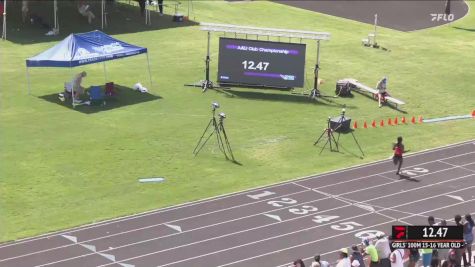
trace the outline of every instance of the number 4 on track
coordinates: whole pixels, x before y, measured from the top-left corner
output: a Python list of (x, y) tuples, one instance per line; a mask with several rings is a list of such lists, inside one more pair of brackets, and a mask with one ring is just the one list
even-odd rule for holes
[(326, 222), (339, 218), (341, 216), (331, 215), (317, 215), (312, 218), (314, 218), (313, 221), (317, 223), (321, 223)]

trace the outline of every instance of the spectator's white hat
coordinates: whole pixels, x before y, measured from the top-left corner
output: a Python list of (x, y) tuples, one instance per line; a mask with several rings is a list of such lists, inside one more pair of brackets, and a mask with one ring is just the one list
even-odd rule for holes
[(349, 254), (348, 251), (348, 249), (347, 248), (344, 248), (340, 249), (340, 252), (347, 254)]
[(384, 237), (385, 235), (385, 233), (384, 232), (380, 232), (376, 234), (376, 238), (378, 238), (379, 239)]

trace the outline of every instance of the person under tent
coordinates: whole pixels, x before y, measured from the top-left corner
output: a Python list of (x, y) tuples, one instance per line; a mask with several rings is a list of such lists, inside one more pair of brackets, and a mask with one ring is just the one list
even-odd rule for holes
[(80, 97), (85, 94), (85, 89), (86, 88), (82, 87), (82, 82), (83, 78), (87, 76), (87, 72), (83, 71), (74, 76), (72, 80), (70, 82), (66, 82), (64, 86), (64, 93), (60, 93), (59, 96), (60, 100), (63, 101), (66, 99), (72, 98), (74, 102), (75, 101), (80, 101)]

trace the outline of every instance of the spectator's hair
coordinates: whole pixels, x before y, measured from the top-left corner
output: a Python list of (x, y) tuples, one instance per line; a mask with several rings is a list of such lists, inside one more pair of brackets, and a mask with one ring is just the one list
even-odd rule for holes
[(346, 258), (348, 257), (348, 254), (343, 252), (340, 252), (343, 257)]
[(433, 216), (429, 216), (428, 218), (428, 222), (430, 223), (432, 223), (430, 222), (435, 223), (435, 220)]
[(354, 251), (358, 251), (358, 249), (357, 245), (352, 245), (352, 250)]
[(468, 221), (472, 227), (475, 225), (475, 223), (470, 214), (466, 214), (465, 217), (466, 221)]
[(456, 224), (459, 225), (460, 225), (460, 223), (462, 219), (461, 215), (457, 214), (458, 215), (455, 215), (454, 219)]
[(300, 267), (305, 267), (304, 262), (300, 259), (298, 259), (293, 262), (294, 266), (297, 266), (298, 263)]
[(319, 254), (314, 256), (314, 260), (317, 262), (320, 262), (320, 255)]

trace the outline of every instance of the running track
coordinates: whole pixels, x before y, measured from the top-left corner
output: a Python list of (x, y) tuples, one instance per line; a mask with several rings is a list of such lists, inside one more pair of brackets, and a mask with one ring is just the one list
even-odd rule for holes
[(425, 224), (428, 215), (432, 215), (438, 219), (451, 219), (456, 214), (475, 213), (475, 140), (406, 156), (404, 164), (404, 178), (397, 176), (389, 159), (351, 168), (214, 198), (90, 225), (65, 231), (0, 245), (0, 267), (56, 266), (69, 267), (88, 266), (130, 267), (135, 266), (251, 266), (255, 267), (276, 266), (286, 266), (296, 258), (304, 258), (308, 264), (312, 256), (319, 252), (327, 261), (336, 259), (335, 250), (361, 241), (359, 237), (382, 231), (389, 233), (391, 224)]

